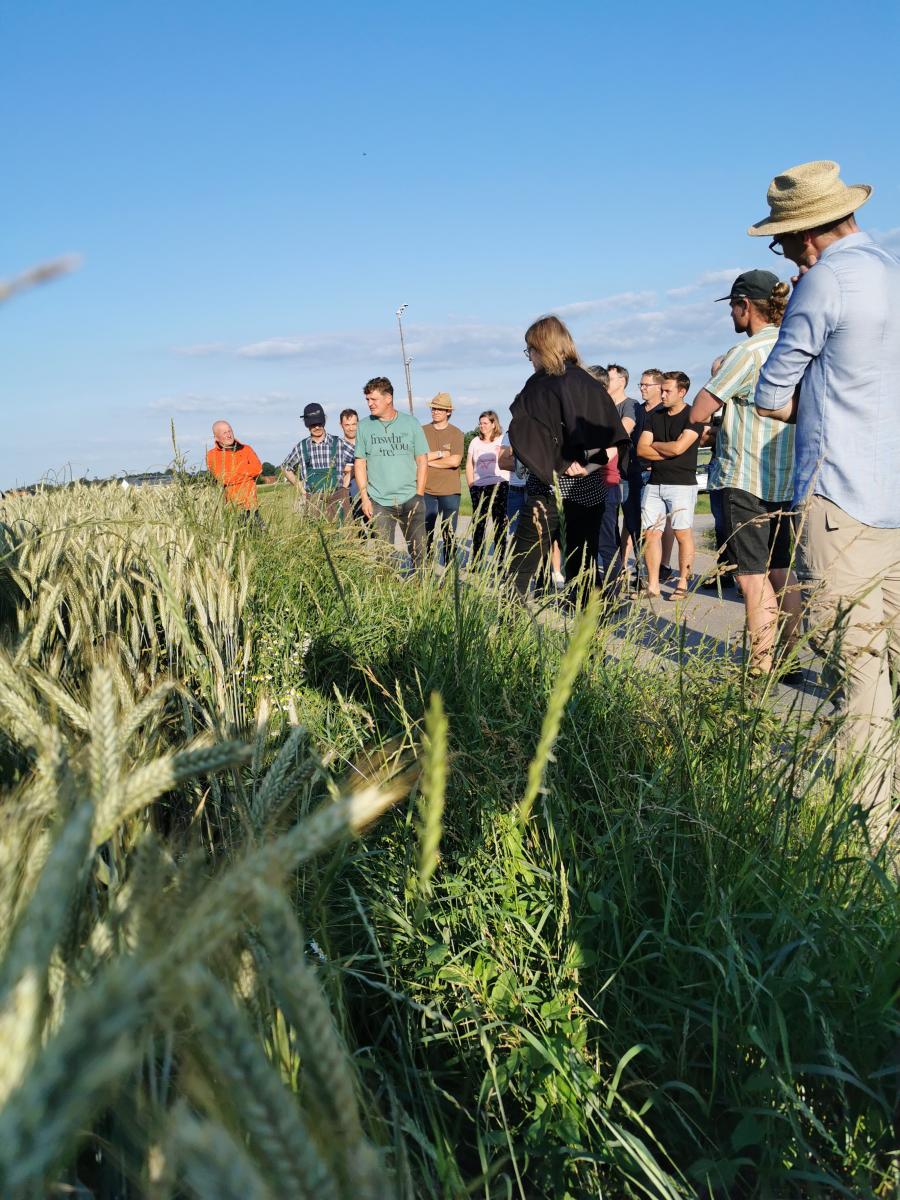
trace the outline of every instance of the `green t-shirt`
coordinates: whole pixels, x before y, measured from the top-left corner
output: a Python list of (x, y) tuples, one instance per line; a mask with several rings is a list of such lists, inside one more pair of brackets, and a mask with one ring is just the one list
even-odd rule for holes
[(398, 412), (392, 420), (385, 422), (372, 416), (360, 420), (355, 448), (356, 459), (365, 459), (368, 479), (368, 493), (373, 500), (382, 505), (402, 504), (416, 495), (416, 456), (428, 454), (428, 445), (422, 427), (413, 416)]

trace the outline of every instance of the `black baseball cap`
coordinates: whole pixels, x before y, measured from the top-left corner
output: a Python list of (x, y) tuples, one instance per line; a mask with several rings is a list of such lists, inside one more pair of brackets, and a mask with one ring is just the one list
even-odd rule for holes
[(302, 419), (305, 425), (309, 428), (317, 426), (325, 426), (326, 422), (325, 412), (321, 405), (317, 403), (312, 403), (305, 406)]
[(769, 299), (775, 286), (779, 281), (778, 277), (772, 272), (764, 270), (751, 270), (738, 276), (733, 284), (729, 295), (719, 298), (715, 302), (740, 299), (763, 300)]

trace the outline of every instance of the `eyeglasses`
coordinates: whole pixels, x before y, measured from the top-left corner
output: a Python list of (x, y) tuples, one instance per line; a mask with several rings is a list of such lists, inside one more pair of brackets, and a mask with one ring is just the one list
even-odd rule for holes
[(774, 238), (768, 245), (768, 249), (773, 253), (780, 256), (784, 256), (784, 250), (781, 245), (779, 238)]
[(530, 360), (531, 359), (532, 351), (530, 347), (525, 347), (523, 351), (524, 355)]

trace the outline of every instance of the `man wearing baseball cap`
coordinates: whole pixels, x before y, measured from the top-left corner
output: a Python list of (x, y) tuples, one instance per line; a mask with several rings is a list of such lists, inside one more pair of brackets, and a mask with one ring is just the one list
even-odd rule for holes
[(425, 487), (425, 523), (427, 543), (430, 550), (437, 523), (440, 519), (444, 548), (444, 562), (449, 564), (455, 548), (455, 536), (461, 500), (461, 486), (460, 467), (464, 451), (464, 433), (449, 421), (453, 408), (451, 396), (445, 392), (439, 392), (430, 403), (432, 421), (422, 426), (428, 446), (428, 468)]
[[(791, 288), (770, 271), (754, 270), (739, 275), (722, 301), (728, 301), (734, 330), (746, 338), (729, 350), (693, 401), (690, 420), (707, 424), (718, 410), (724, 410), (708, 484), (719, 496), (722, 531), (730, 562), (734, 562), (745, 606), (753, 672), (764, 676), (771, 672), (779, 617), (784, 616), (784, 652), (789, 652), (798, 634), (801, 601), (792, 569), (791, 512), (794, 426), (766, 421), (755, 412), (754, 397), (761, 369), (776, 341)], [(791, 669), (782, 678), (798, 683), (803, 676)]]
[(354, 449), (341, 437), (326, 434), (326, 418), (322, 406), (317, 403), (306, 404), (302, 418), (310, 434), (297, 443), (282, 463), (282, 468), (290, 482), (296, 486), (313, 508), (333, 518), (340, 512), (346, 512), (349, 501), (348, 487), (354, 460)]
[(780, 423), (796, 420), (794, 502), (797, 507), (798, 569), (808, 594), (811, 628), (826, 659), (827, 678), (834, 685), (843, 765), (859, 765), (870, 838), (879, 844), (898, 829), (893, 801), (898, 727), (892, 682), (900, 676), (900, 491), (896, 479), (900, 453), (900, 260), (859, 229), (854, 214), (869, 198), (873, 188), (864, 184), (848, 186), (840, 179), (838, 163), (819, 161), (799, 165), (774, 178), (768, 190), (769, 215), (748, 229), (749, 235), (770, 237), (770, 249), (798, 263), (800, 274), (775, 345), (760, 374), (755, 400), (758, 413)]

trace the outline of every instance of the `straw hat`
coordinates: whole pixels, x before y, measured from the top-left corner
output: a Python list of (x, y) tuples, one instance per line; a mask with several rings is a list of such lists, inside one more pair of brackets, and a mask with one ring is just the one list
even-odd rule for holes
[(451, 396), (445, 392), (440, 392), (430, 401), (430, 409), (437, 409), (448, 412), (452, 412), (453, 406)]
[(767, 197), (770, 208), (770, 216), (747, 229), (750, 236), (760, 236), (808, 230), (852, 214), (867, 201), (873, 190), (871, 186), (864, 184), (848, 186), (839, 177), (839, 164), (825, 160), (798, 165), (775, 177), (769, 187)]

